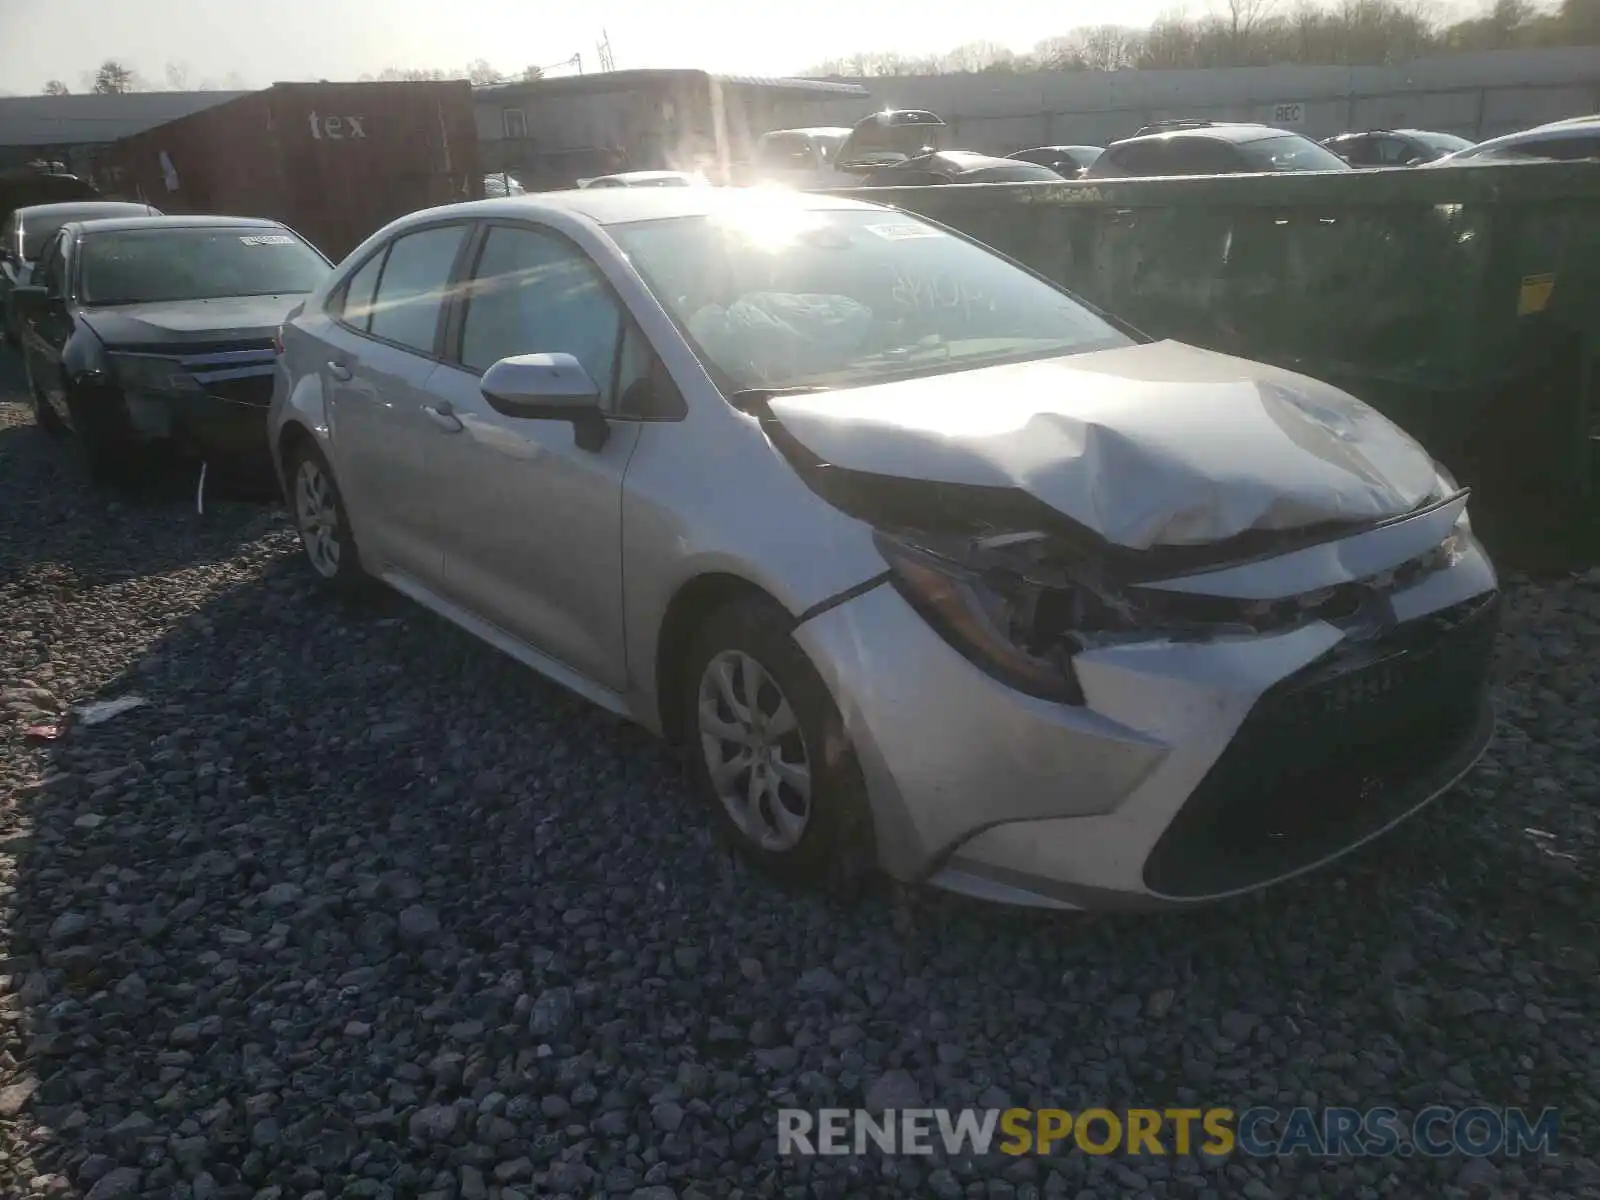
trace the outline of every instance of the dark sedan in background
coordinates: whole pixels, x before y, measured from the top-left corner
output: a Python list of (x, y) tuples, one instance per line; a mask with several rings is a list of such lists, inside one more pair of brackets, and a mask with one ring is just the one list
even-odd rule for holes
[(1084, 173), (1085, 178), (1218, 175), (1248, 173), (1323, 171), (1349, 171), (1350, 165), (1333, 152), (1298, 134), (1260, 124), (1198, 121), (1174, 121), (1151, 126), (1132, 137), (1113, 142)]
[(862, 186), (919, 186), (948, 184), (1038, 182), (1059, 182), (1062, 176), (1047, 167), (1011, 158), (997, 158), (967, 151), (934, 151), (875, 167), (862, 178)]
[(31, 283), (32, 269), (45, 245), (62, 226), (70, 222), (116, 217), (161, 215), (159, 210), (146, 204), (111, 201), (75, 201), (37, 204), (17, 208), (8, 214), (0, 228), (0, 341), (16, 345), (17, 328), (10, 301), (13, 288)]
[(1017, 151), (1006, 156), (1010, 159), (1028, 162), (1048, 168), (1065, 178), (1076, 178), (1082, 175), (1104, 151), (1103, 147), (1081, 145), (1035, 147)]
[(95, 482), (125, 482), (140, 474), (155, 458), (194, 457), (255, 472), (266, 470), (265, 417), (272, 393), (275, 332), (287, 313), (332, 270), (324, 256), (287, 227), (272, 221), (218, 216), (161, 216), (68, 223), (45, 245), (30, 285), (16, 289), (27, 383), (42, 427), (53, 433), (71, 433), (81, 445)]
[(1356, 167), (1391, 167), (1420, 165), (1472, 147), (1474, 143), (1468, 139), (1452, 134), (1414, 129), (1394, 129), (1342, 133), (1323, 140), (1321, 144)]

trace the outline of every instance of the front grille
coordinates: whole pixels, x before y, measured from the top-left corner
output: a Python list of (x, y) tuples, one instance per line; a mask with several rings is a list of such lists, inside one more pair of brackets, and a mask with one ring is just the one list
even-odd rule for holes
[(1192, 898), (1247, 888), (1308, 866), (1373, 834), (1423, 800), (1470, 761), (1487, 737), (1489, 668), (1498, 621), (1499, 596), (1494, 593), (1405, 624), (1370, 642), (1345, 642), (1261, 696), (1229, 745), (1157, 843), (1142, 871), (1146, 887), (1162, 895)]

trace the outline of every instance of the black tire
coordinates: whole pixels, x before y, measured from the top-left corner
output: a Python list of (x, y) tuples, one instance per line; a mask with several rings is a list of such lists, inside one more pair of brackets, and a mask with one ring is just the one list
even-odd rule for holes
[(33, 376), (31, 362), (24, 353), (23, 360), (25, 380), (37, 423), (42, 430), (51, 437), (60, 438), (68, 432), (60, 417), (48, 403)]
[(119, 491), (137, 487), (148, 477), (147, 465), (141, 457), (145, 449), (126, 435), (115, 414), (102, 411), (84, 402), (69, 390), (66, 395), (66, 403), (72, 419), (72, 432), (91, 484), (97, 488)]
[[(301, 541), (308, 565), (321, 584), (342, 598), (355, 599), (367, 595), (371, 580), (362, 568), (344, 504), (331, 466), (317, 448), (308, 442), (301, 442), (290, 449), (285, 458), (288, 507)], [(330, 568), (327, 558), (314, 547), (318, 539), (309, 531), (300, 491), (303, 478), (310, 471), (324, 482), (332, 511), (332, 522), (327, 527), (336, 555), (336, 564)]]
[[(821, 677), (791, 635), (792, 619), (774, 601), (754, 596), (734, 600), (714, 611), (696, 631), (686, 656), (680, 687), (681, 737), (691, 780), (711, 811), (719, 833), (760, 870), (785, 883), (829, 885), (836, 892), (854, 894), (876, 865), (870, 810), (861, 773), (837, 709)], [(745, 655), (759, 666), (793, 711), (811, 775), (809, 811), (797, 843), (781, 850), (764, 846), (734, 818), (712, 778), (710, 759), (704, 744), (700, 714), (701, 687), (711, 666), (731, 653)]]

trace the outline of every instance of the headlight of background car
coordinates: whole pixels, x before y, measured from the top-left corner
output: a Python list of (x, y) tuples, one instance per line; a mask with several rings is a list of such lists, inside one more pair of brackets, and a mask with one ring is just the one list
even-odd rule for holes
[(1031, 631), (1037, 627), (1039, 590), (1009, 571), (977, 572), (877, 531), (874, 538), (891, 569), (894, 587), (950, 645), (992, 676), (1025, 693), (1061, 703), (1082, 704), (1085, 700), (1072, 669), (1068, 646), (1031, 646)]
[(131, 392), (161, 395), (197, 394), (205, 389), (174, 359), (145, 355), (116, 354), (111, 356), (115, 378), (122, 387)]

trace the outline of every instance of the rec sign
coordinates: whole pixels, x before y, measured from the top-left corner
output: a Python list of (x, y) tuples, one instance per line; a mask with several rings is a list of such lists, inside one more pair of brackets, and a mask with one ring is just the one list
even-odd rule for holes
[(365, 139), (364, 116), (322, 116), (313, 110), (309, 116), (312, 135), (315, 139), (324, 140)]
[(1282, 103), (1274, 105), (1272, 123), (1281, 126), (1299, 126), (1304, 124), (1305, 118), (1304, 103)]

